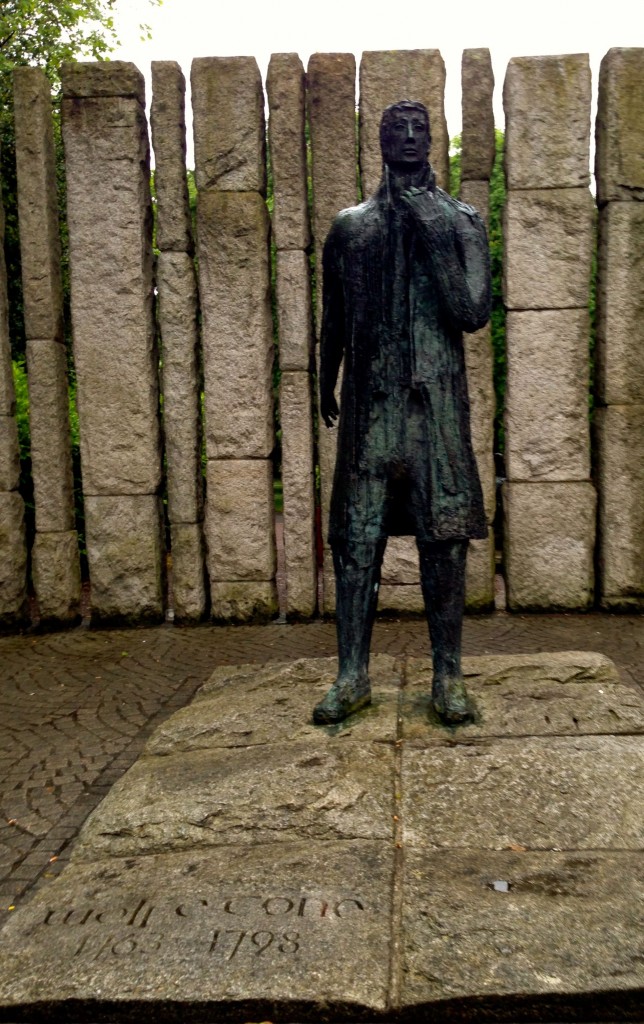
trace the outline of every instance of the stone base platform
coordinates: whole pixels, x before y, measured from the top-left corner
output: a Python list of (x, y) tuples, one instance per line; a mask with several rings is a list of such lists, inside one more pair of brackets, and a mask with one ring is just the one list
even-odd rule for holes
[(322, 659), (218, 669), (190, 705), (170, 717), (152, 736), (143, 755), (87, 820), (68, 868), (19, 910), (0, 934), (0, 1021), (91, 1024), (133, 1021), (419, 1021), (642, 1021), (644, 1014), (644, 858), (644, 703), (640, 691), (622, 684), (612, 663), (600, 654), (566, 653), (465, 659), (467, 681), (476, 711), (475, 722), (456, 728), (444, 727), (429, 708), (430, 660), (372, 658), (373, 704), (338, 727), (314, 727), (310, 712), (334, 678), (335, 660)]

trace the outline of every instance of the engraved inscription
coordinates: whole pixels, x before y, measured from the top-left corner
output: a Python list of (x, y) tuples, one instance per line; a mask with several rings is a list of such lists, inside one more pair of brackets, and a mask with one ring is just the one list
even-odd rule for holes
[(245, 931), (223, 930), (215, 930), (210, 947), (210, 953), (217, 952), (222, 954), (224, 958), (229, 961), (233, 959), (243, 946), (245, 950), (259, 956), (274, 944), (278, 952), (286, 954), (296, 954), (300, 947), (298, 932), (285, 933), (280, 935), (269, 931), (259, 931), (251, 933)]

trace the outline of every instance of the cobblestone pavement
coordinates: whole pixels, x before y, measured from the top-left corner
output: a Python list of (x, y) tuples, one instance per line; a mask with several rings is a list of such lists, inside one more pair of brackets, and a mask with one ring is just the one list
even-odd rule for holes
[[(57, 634), (29, 634), (0, 638), (0, 926), (32, 886), (57, 874), (65, 863), (71, 842), (89, 813), (138, 756), (149, 734), (163, 719), (190, 701), (195, 691), (219, 665), (335, 654), (335, 625), (318, 620), (312, 624), (239, 627), (204, 626), (190, 629), (167, 625), (151, 629), (92, 631), (84, 628)], [(464, 654), (524, 652), (583, 649), (602, 652), (615, 660), (626, 684), (644, 687), (644, 617), (612, 616), (602, 614), (521, 616), (498, 612), (493, 615), (467, 618), (464, 633)], [(428, 650), (426, 627), (423, 621), (391, 620), (376, 623), (373, 652), (422, 655)]]

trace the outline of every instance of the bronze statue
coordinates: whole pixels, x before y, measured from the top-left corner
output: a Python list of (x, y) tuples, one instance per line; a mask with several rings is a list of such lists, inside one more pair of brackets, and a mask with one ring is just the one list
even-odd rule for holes
[[(479, 330), (489, 319), (491, 297), (489, 255), (485, 228), (476, 211), (438, 188), (428, 158), (431, 140), (428, 110), (418, 102), (402, 101), (384, 110), (380, 130), (384, 174), (376, 194), (360, 205), (339, 213), (325, 242), (323, 268), (324, 301), (320, 359), (320, 411), (328, 428), (340, 417), (329, 534), (336, 578), (339, 672), (336, 682), (314, 710), (315, 723), (337, 722), (370, 702), (368, 667), (371, 634), (376, 611), (382, 560), (388, 536), (414, 534), (419, 552), (422, 589), (433, 652), (433, 707), (450, 724), (465, 720), (470, 713), (460, 660), (467, 540), (488, 536), (481, 489), (471, 442), (462, 332)], [(333, 395), (343, 357), (344, 369), (340, 409)]]

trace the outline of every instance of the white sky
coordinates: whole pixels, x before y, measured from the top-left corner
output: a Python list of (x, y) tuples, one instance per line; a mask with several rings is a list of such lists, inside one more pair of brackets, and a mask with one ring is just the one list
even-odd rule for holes
[[(524, 0), (459, 0), (439, 5), (411, 0), (402, 6), (357, 0), (323, 0), (317, 3), (294, 0), (165, 0), (161, 6), (152, 6), (148, 0), (117, 0), (115, 21), (121, 43), (113, 58), (133, 61), (149, 79), (151, 60), (177, 60), (182, 67), (189, 87), (190, 61), (197, 56), (253, 55), (257, 60), (264, 78), (271, 52), (297, 51), (305, 66), (312, 52), (353, 52), (358, 63), (362, 50), (439, 48), (447, 66), (446, 113), (450, 138), (461, 131), (460, 65), (463, 48), (488, 47), (491, 52), (495, 77), (495, 121), (503, 128), (502, 86), (508, 60), (514, 56), (589, 52), (595, 93), (600, 59), (611, 46), (644, 46), (644, 2), (640, 0), (542, 0), (529, 4)], [(138, 25), (146, 21), (152, 28), (152, 41), (141, 42)]]

